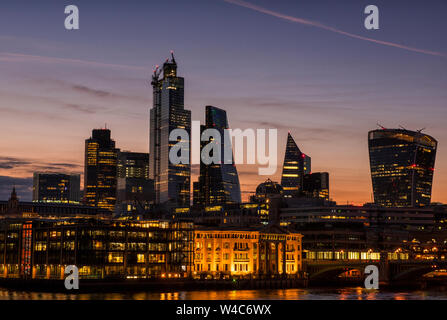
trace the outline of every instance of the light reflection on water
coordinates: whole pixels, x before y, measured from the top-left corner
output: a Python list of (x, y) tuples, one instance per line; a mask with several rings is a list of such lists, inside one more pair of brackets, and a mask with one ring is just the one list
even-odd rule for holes
[(447, 300), (447, 290), (434, 289), (421, 291), (399, 291), (367, 290), (360, 287), (353, 288), (318, 288), (296, 289), (248, 290), (227, 290), (195, 291), (157, 292), (125, 292), (113, 293), (109, 292), (105, 293), (81, 293), (77, 294), (34, 292), (17, 291), (0, 288), (0, 300), (130, 300), (241, 300), (260, 300), (264, 299), (283, 300), (422, 300), (426, 299)]

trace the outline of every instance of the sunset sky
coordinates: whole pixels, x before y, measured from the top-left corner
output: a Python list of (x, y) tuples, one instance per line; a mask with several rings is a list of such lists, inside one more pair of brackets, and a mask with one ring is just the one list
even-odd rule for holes
[[(2, 0), (0, 6), (0, 201), (8, 198), (11, 188), (15, 185), (22, 200), (31, 200), (32, 176), (33, 171), (62, 171), (83, 173), (84, 140), (90, 137), (91, 129), (108, 126), (119, 149), (141, 152), (149, 152), (149, 109), (153, 100), (149, 81), (153, 66), (163, 63), (171, 49), (175, 51), (179, 75), (185, 77), (185, 108), (192, 110), (192, 119), (204, 121), (205, 105), (212, 105), (227, 110), (231, 128), (277, 128), (279, 132), (279, 167), (282, 163), (287, 134), (290, 130), (301, 151), (312, 157), (312, 172), (325, 171), (330, 173), (331, 197), (339, 203), (352, 202), (358, 204), (371, 201), (371, 184), (366, 133), (380, 124), (389, 128), (401, 126), (413, 130), (420, 129), (439, 140), (432, 201), (447, 202), (447, 113), (447, 19), (447, 2), (442, 0), (412, 1), (246, 0), (224, 0), (114, 1)], [(266, 176), (258, 176), (256, 164), (237, 167), (245, 199)], [(80, 11), (80, 30), (68, 31), (64, 28), (64, 6), (76, 4)], [(376, 4), (380, 11), (380, 30), (364, 29), (364, 7), (370, 4)], [(199, 167), (194, 167), (192, 181), (196, 180)], [(279, 182), (281, 169), (271, 179)]]

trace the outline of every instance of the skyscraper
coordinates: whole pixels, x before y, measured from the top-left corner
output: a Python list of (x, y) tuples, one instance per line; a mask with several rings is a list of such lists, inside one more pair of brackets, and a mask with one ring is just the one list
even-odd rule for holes
[(88, 205), (103, 208), (114, 211), (116, 201), (117, 179), (117, 154), (119, 150), (115, 148), (115, 141), (111, 139), (111, 132), (107, 129), (94, 129), (90, 138), (85, 140), (85, 162), (84, 185), (84, 202)]
[(314, 172), (316, 173), (305, 174), (303, 181), (303, 195), (311, 198), (329, 200), (329, 173), (325, 172)]
[[(216, 129), (220, 133), (221, 141), (218, 147), (221, 151), (220, 157), (222, 162), (218, 164), (205, 164), (201, 161), (200, 167), (199, 186), (199, 199), (202, 199), (202, 205), (222, 204), (237, 203), (241, 203), (241, 194), (239, 180), (237, 170), (233, 159), (232, 164), (224, 164), (224, 143), (225, 129), (229, 128), (227, 116), (225, 110), (211, 106), (206, 106), (205, 125), (201, 125), (201, 131), (208, 129)], [(202, 141), (202, 146), (207, 145), (211, 141)]]
[(63, 203), (71, 203), (78, 204), (80, 201), (80, 174), (48, 173), (44, 173), (36, 172), (33, 176), (33, 202)]
[(149, 153), (142, 153), (126, 151), (119, 151), (117, 157), (117, 172), (118, 178), (126, 178), (124, 177), (132, 178), (136, 178), (149, 179)]
[(117, 177), (117, 204), (119, 207), (119, 212), (124, 213), (141, 212), (149, 208), (149, 206), (154, 200), (154, 191), (153, 180), (149, 179), (149, 154), (124, 151), (125, 152), (118, 152)]
[(430, 204), (433, 176), (437, 145), (437, 141), (431, 136), (418, 132), (411, 131), (403, 129), (377, 129), (369, 132), (368, 139), (370, 162), (374, 200), (376, 205), (390, 207), (413, 207), (424, 206)]
[(309, 174), (311, 170), (311, 158), (300, 151), (300, 150), (290, 133), (288, 133), (287, 141), (282, 173), (281, 184), (283, 188), (283, 193), (285, 197), (290, 197), (297, 196), (301, 195), (303, 187), (303, 178), (305, 174)]
[[(184, 109), (184, 78), (177, 76), (177, 64), (171, 52), (171, 59), (166, 61), (163, 65), (161, 78), (161, 70), (156, 69), (152, 77), (153, 97), (153, 107), (150, 112), (150, 178), (154, 180), (155, 186), (155, 203), (169, 203), (179, 206), (189, 206), (190, 202), (190, 164), (172, 164), (169, 160), (169, 153), (170, 149), (176, 142), (169, 142), (169, 135), (172, 130), (177, 129), (185, 129), (190, 136), (191, 120), (191, 112)], [(190, 146), (189, 138), (188, 141), (184, 141)]]

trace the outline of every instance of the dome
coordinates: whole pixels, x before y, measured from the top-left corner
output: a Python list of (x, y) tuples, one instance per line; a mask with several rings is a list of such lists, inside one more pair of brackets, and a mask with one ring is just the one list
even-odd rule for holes
[(281, 185), (269, 179), (266, 180), (266, 181), (258, 185), (256, 189), (256, 196), (264, 196), (268, 194), (281, 194), (283, 193), (283, 189)]

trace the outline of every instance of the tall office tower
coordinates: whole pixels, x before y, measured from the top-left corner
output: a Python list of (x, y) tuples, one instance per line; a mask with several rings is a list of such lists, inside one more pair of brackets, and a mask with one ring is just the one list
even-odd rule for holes
[(311, 158), (300, 151), (299, 147), (298, 147), (290, 133), (288, 133), (287, 141), (282, 173), (281, 184), (283, 191), (284, 197), (292, 197), (301, 195), (303, 187), (303, 178), (305, 174), (309, 174), (311, 171)]
[(149, 179), (149, 153), (141, 153), (126, 151), (119, 151), (117, 157), (117, 178), (134, 178)]
[(307, 197), (318, 199), (329, 200), (329, 173), (325, 172), (317, 172), (313, 173), (304, 175), (303, 184), (303, 194)]
[(374, 201), (376, 205), (388, 207), (416, 207), (429, 205), (431, 200), (431, 194), (437, 145), (437, 141), (431, 136), (424, 134), (419, 131), (415, 132), (404, 129), (379, 129), (368, 132), (368, 140), (371, 172), (374, 197)]
[(118, 152), (117, 173), (117, 204), (119, 213), (128, 213), (143, 212), (148, 209), (154, 200), (154, 189), (153, 180), (149, 179), (149, 154), (124, 151), (125, 152)]
[[(189, 206), (190, 202), (190, 164), (172, 164), (169, 160), (169, 153), (170, 149), (176, 142), (169, 142), (169, 136), (170, 132), (175, 129), (185, 129), (190, 136), (191, 120), (191, 111), (184, 109), (184, 78), (177, 76), (177, 64), (171, 52), (171, 59), (166, 61), (163, 65), (161, 78), (161, 70), (156, 69), (152, 77), (153, 97), (153, 107), (150, 112), (150, 178), (154, 180), (155, 186), (155, 203), (159, 204), (164, 203), (168, 203), (179, 206)], [(190, 147), (189, 138), (185, 143)]]
[(117, 179), (117, 154), (119, 150), (115, 148), (115, 141), (111, 139), (111, 131), (107, 129), (94, 129), (90, 138), (85, 140), (85, 162), (84, 185), (84, 202), (87, 205), (103, 208), (114, 211), (116, 201)]
[[(219, 132), (221, 139), (220, 145), (216, 146), (221, 150), (220, 159), (221, 163), (208, 165), (201, 162), (200, 166), (199, 187), (200, 196), (204, 205), (237, 203), (241, 203), (241, 194), (238, 173), (233, 159), (231, 164), (224, 164), (224, 143), (225, 129), (229, 128), (226, 111), (216, 107), (210, 106), (206, 106), (206, 113), (205, 115), (206, 123), (200, 127), (202, 132), (207, 129), (215, 129)], [(212, 142), (210, 141), (201, 141), (202, 147)]]
[(33, 174), (33, 202), (62, 203), (69, 203), (78, 204), (80, 201), (80, 174), (44, 173), (37, 172)]

